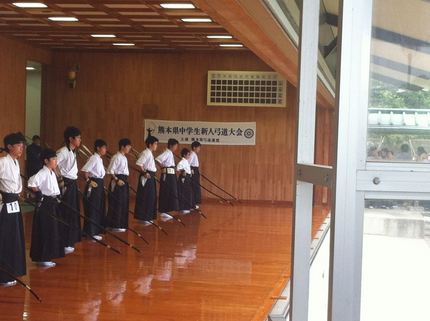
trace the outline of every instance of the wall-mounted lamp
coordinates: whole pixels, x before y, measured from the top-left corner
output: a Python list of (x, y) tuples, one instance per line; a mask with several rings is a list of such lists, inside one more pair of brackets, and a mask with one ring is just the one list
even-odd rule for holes
[(68, 80), (68, 84), (70, 88), (74, 89), (76, 87), (77, 77), (77, 73), (79, 70), (79, 65), (75, 65), (74, 67), (69, 70), (67, 76)]

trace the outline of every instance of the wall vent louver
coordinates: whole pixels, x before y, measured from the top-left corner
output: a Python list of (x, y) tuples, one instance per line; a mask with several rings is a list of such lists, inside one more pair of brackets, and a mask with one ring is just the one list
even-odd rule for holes
[(207, 98), (207, 106), (232, 106), (255, 107), (286, 107), (286, 89), (287, 81), (275, 72), (247, 71), (208, 71)]

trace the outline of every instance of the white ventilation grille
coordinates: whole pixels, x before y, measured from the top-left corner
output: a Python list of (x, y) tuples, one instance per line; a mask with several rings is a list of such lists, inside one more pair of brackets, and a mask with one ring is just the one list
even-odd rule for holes
[(286, 107), (286, 80), (281, 77), (277, 72), (257, 72), (241, 71), (208, 71), (207, 101), (207, 105), (212, 106), (234, 106), (257, 107)]

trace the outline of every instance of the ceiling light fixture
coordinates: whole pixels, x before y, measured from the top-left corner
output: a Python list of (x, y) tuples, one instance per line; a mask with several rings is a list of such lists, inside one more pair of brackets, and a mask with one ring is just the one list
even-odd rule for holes
[(191, 3), (162, 3), (159, 5), (163, 8), (168, 9), (195, 9), (195, 6)]
[(27, 65), (26, 70), (33, 71), (31, 70), (36, 70), (36, 68), (29, 66), (28, 67)]
[(221, 44), (218, 46), (223, 47), (237, 47), (235, 48), (243, 47), (243, 45), (241, 44)]
[(213, 21), (209, 18), (182, 18), (181, 20), (184, 22), (197, 23), (207, 22), (211, 22)]
[(75, 17), (49, 17), (48, 19), (52, 21), (59, 22), (75, 22), (80, 21)]
[(133, 43), (113, 43), (114, 46), (135, 46), (135, 44)]
[(13, 5), (20, 8), (47, 8), (47, 5), (43, 3), (35, 2), (14, 2)]
[(91, 34), (91, 37), (96, 38), (114, 38), (117, 36), (113, 34)]
[(208, 35), (207, 38), (210, 39), (231, 39), (234, 38), (230, 35)]

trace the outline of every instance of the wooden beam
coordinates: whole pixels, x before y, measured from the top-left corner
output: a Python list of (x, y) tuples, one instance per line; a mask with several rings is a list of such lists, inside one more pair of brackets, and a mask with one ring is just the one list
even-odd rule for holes
[[(288, 36), (272, 15), (260, 0), (194, 0), (193, 2), (244, 44), (258, 56), (275, 70), (284, 76), (292, 85), (297, 86), (298, 61), (297, 49)], [(318, 104), (322, 106), (330, 108), (334, 106), (334, 98), (326, 88), (318, 81)]]

